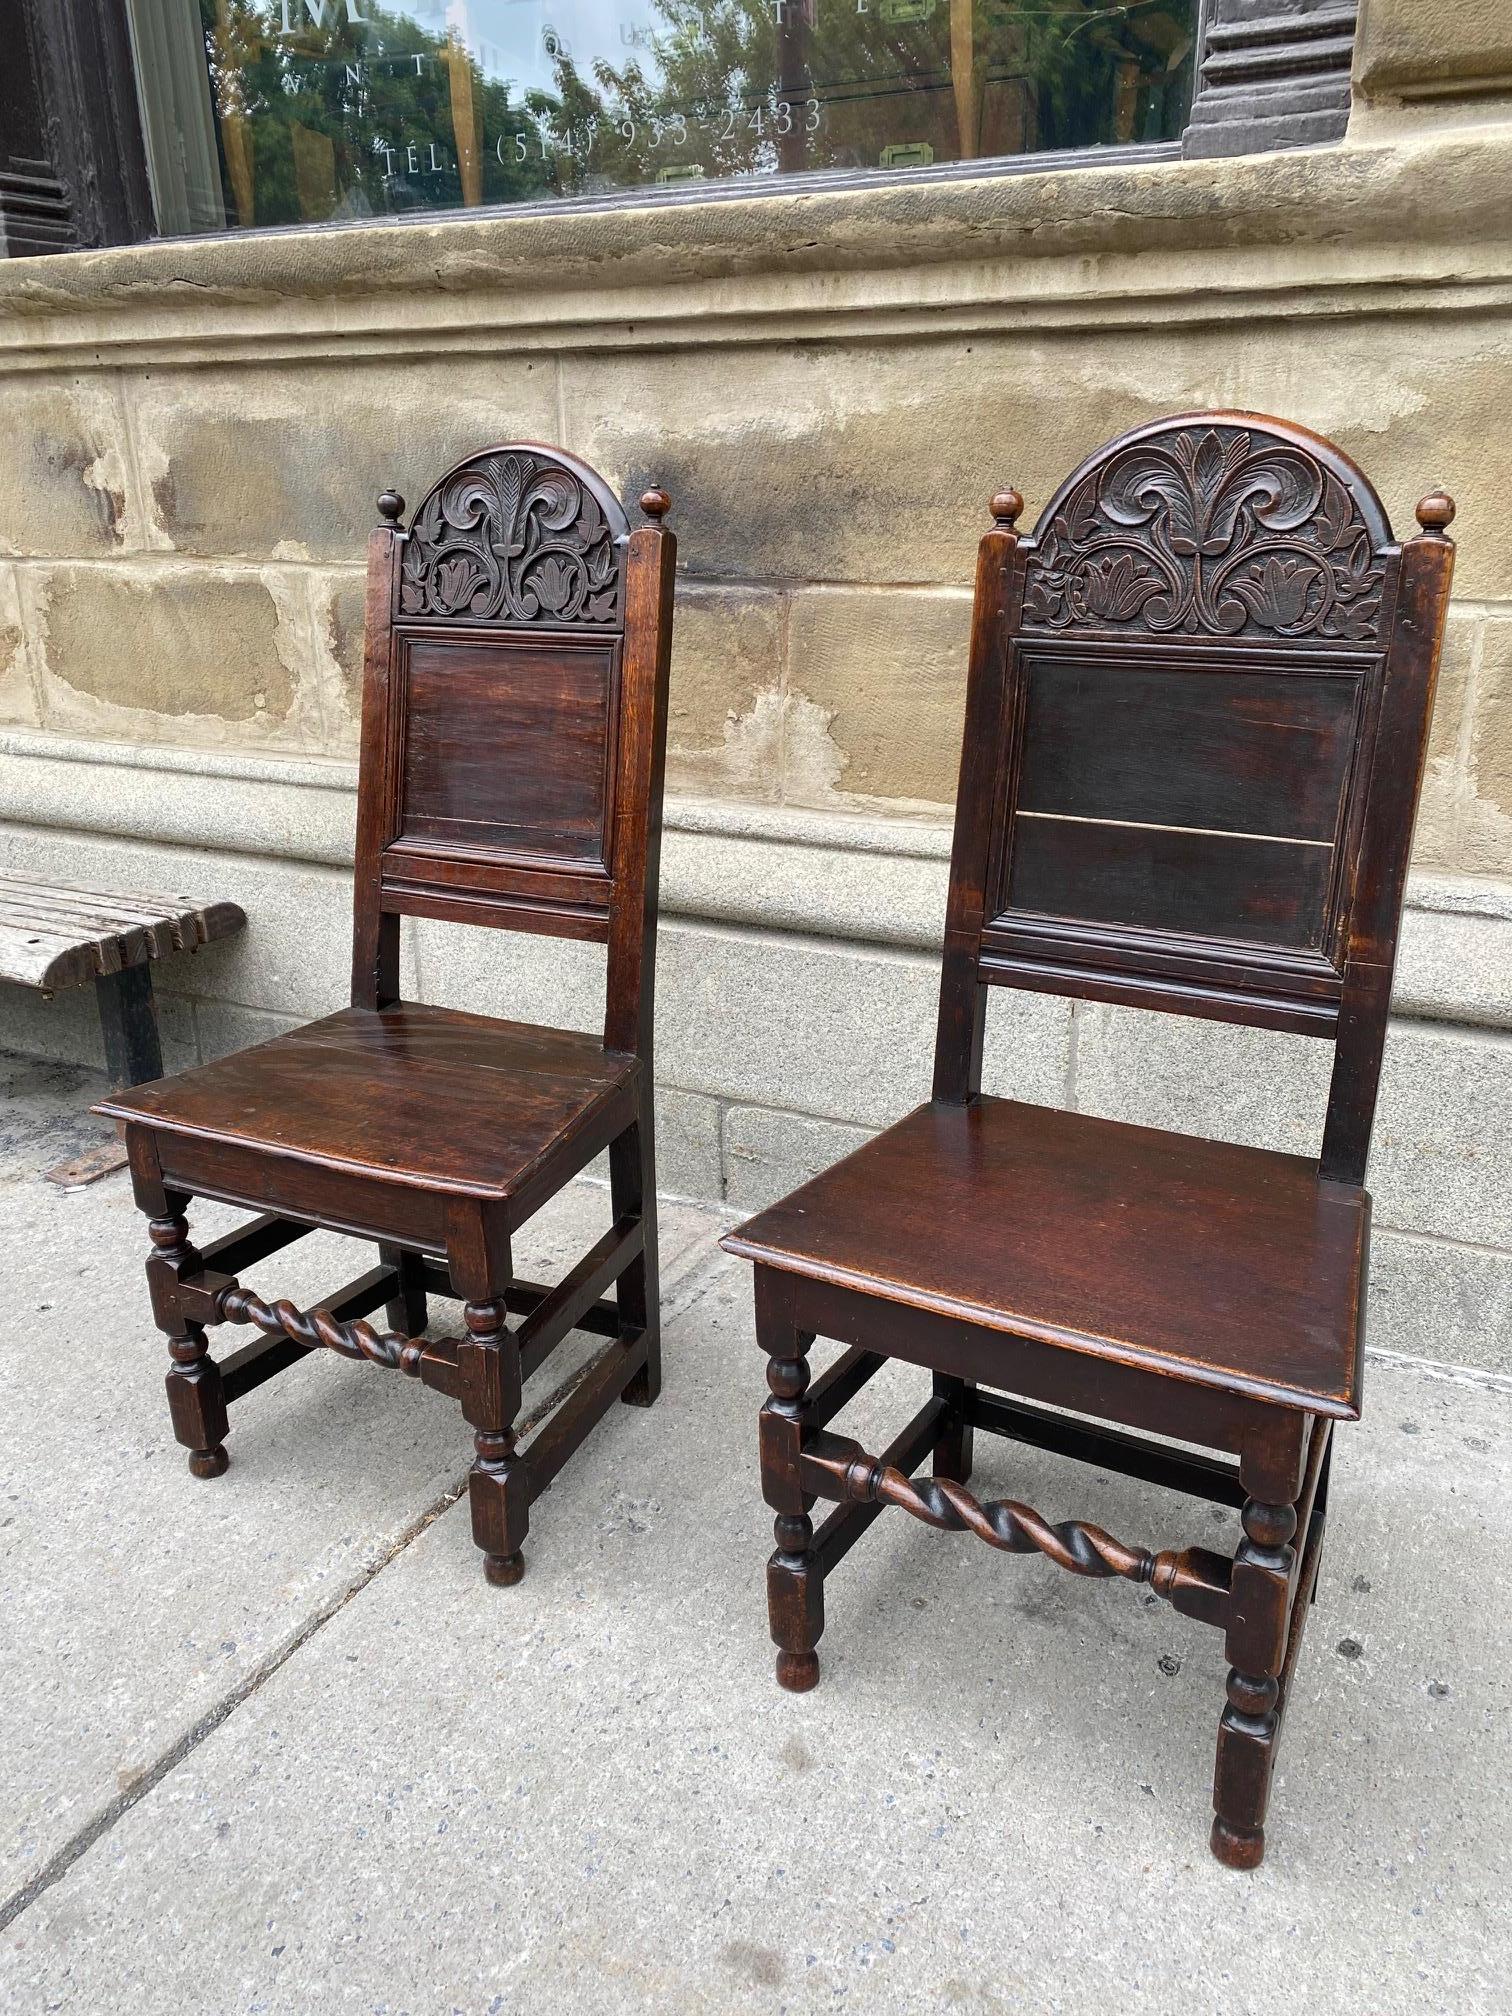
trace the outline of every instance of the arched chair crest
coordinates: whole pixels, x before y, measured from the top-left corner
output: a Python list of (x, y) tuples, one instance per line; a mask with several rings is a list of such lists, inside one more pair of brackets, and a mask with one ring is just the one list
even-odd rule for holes
[(399, 616), (506, 625), (581, 626), (592, 630), (623, 626), (623, 570), (630, 529), (620, 503), (595, 472), (567, 455), (531, 443), (496, 447), (466, 459), (437, 483), (414, 514), (400, 566)]
[(1338, 449), (1300, 430), (1251, 414), (1186, 416), (1137, 431), (1099, 451), (1064, 484), (1040, 518), (1026, 574), (1023, 625), (1059, 631), (1090, 628), (1180, 635), (1250, 636), (1276, 642), (1377, 641), (1390, 526), (1372, 486)]

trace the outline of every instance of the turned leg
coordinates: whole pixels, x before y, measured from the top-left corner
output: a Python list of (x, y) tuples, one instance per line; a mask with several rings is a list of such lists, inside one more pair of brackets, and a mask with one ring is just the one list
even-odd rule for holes
[(427, 1300), (424, 1285), (423, 1261), (420, 1256), (394, 1245), (382, 1244), (379, 1248), (380, 1261), (395, 1269), (399, 1277), (399, 1292), (385, 1306), (389, 1328), (406, 1337), (417, 1338), (424, 1335), (428, 1320)]
[(188, 1224), (181, 1207), (188, 1199), (169, 1192), (167, 1214), (150, 1219), (149, 1230), (153, 1250), (146, 1267), (157, 1324), (168, 1337), (171, 1365), (165, 1382), (175, 1439), (189, 1451), (188, 1466), (192, 1475), (205, 1479), (222, 1475), (229, 1465), (224, 1440), (229, 1426), (219, 1368), (209, 1356), (205, 1328), (181, 1315), (176, 1291), (179, 1278), (201, 1271), (203, 1260), (188, 1238)]
[(1280, 1677), (1285, 1664), (1294, 1552), (1290, 1544), (1297, 1527), (1295, 1506), (1248, 1499), (1242, 1511), (1244, 1538), (1235, 1556), (1227, 1646), (1231, 1667), (1218, 1738), (1211, 1845), (1214, 1856), (1232, 1868), (1253, 1869), (1264, 1854), (1264, 1822), (1279, 1730)]
[(967, 1413), (969, 1397), (975, 1390), (974, 1383), (956, 1377), (936, 1373), (933, 1380), (933, 1390), (936, 1397), (945, 1401), (950, 1411), (941, 1429), (934, 1456), (934, 1472), (938, 1477), (965, 1485), (969, 1482), (973, 1465), (973, 1427)]
[(475, 1458), (469, 1477), (469, 1495), (474, 1539), (485, 1555), (485, 1574), (489, 1582), (502, 1587), (517, 1583), (524, 1574), (523, 1542), (528, 1529), (529, 1485), (527, 1466), (517, 1452), (514, 1425), (521, 1403), (520, 1355), (517, 1339), (506, 1327), (506, 1302), (501, 1298), (465, 1303), (464, 1316), (468, 1336), (458, 1349), (459, 1386), (464, 1415), (474, 1428)]
[(802, 1400), (811, 1379), (806, 1356), (814, 1337), (797, 1330), (787, 1312), (791, 1297), (791, 1282), (768, 1268), (756, 1268), (757, 1336), (768, 1356), (767, 1377), (770, 1395), (760, 1414), (760, 1445), (764, 1498), (774, 1512), (775, 1551), (767, 1566), (767, 1593), (771, 1636), (779, 1649), (776, 1664), (777, 1682), (789, 1691), (804, 1692), (817, 1684), (820, 1670), (815, 1647), (823, 1629), (823, 1582), (811, 1551), (814, 1529), (810, 1511), (815, 1499), (802, 1490), (799, 1464), (804, 1426)]
[(641, 1217), (643, 1229), (643, 1253), (622, 1272), (616, 1286), (622, 1340), (643, 1329), (646, 1336), (646, 1363), (627, 1384), (621, 1396), (627, 1404), (648, 1408), (658, 1398), (661, 1387), (661, 1351), (656, 1200), (653, 1127), (648, 1099), (640, 1119), (610, 1146), (611, 1195), (614, 1218)]

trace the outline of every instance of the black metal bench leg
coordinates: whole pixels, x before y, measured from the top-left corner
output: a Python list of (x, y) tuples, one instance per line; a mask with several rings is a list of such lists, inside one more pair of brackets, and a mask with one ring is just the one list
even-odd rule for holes
[(150, 965), (145, 962), (96, 978), (96, 989), (108, 1075), (114, 1089), (160, 1079), (164, 1074)]

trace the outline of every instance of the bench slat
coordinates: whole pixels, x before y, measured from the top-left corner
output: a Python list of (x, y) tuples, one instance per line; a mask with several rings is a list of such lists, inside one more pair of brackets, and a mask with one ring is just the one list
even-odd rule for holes
[(150, 928), (157, 929), (172, 928), (175, 921), (156, 911), (134, 914), (127, 910), (111, 913), (98, 906), (59, 907), (0, 892), (0, 922), (26, 922), (50, 929), (61, 935), (78, 936), (109, 929)]
[(60, 905), (43, 902), (31, 897), (0, 891), (0, 920), (21, 917), (51, 922), (60, 930), (96, 925), (100, 927), (161, 926), (176, 921), (157, 909), (132, 910), (125, 907), (111, 909), (100, 903)]
[(85, 983), (134, 965), (230, 936), (245, 927), (245, 913), (234, 902), (198, 906), (185, 897), (112, 892), (0, 874), (0, 979), (49, 990)]
[(135, 934), (146, 934), (149, 950), (142, 956), (161, 957), (176, 949), (190, 949), (201, 940), (196, 931), (186, 929), (175, 920), (110, 920), (97, 915), (60, 916), (0, 899), (0, 929), (10, 928), (27, 933), (28, 937), (43, 936), (65, 946), (93, 943), (112, 936), (123, 940)]
[(123, 921), (137, 923), (172, 921), (199, 916), (202, 908), (183, 896), (129, 895), (44, 885), (0, 875), (0, 917), (19, 906), (69, 919), (98, 917), (103, 922)]

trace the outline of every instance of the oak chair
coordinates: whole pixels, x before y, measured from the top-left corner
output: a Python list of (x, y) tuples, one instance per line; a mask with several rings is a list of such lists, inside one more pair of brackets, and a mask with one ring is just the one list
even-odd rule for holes
[[(724, 1240), (755, 1265), (755, 1315), (771, 1391), (760, 1420), (764, 1497), (777, 1515), (767, 1591), (779, 1682), (796, 1692), (816, 1684), (825, 1578), (886, 1505), (1014, 1554), (1038, 1551), (1076, 1575), (1128, 1578), (1225, 1633), (1229, 1673), (1218, 1738), (1212, 1851), (1235, 1868), (1260, 1862), (1270, 1771), (1319, 1565), (1334, 1423), (1359, 1418), (1370, 1199), (1363, 1188), (1407, 862), (1452, 567), (1452, 500), (1434, 493), (1417, 507), (1421, 535), (1397, 546), (1375, 491), (1344, 454), (1306, 431), (1259, 415), (1213, 412), (1147, 425), (1101, 448), (1053, 497), (1032, 536), (1015, 531), (1023, 500), (1005, 491), (980, 549), (931, 1101)], [(1000, 984), (1314, 1035), (1336, 1044), (1319, 1159), (1222, 1143), (981, 1095), (985, 990)], [(1243, 1539), (1231, 1561), (1203, 1548), (1153, 1553), (1074, 1519), (1053, 1524), (1017, 1501), (980, 1502), (967, 1488), (977, 1428), (1242, 1509)], [(880, 1457), (830, 1431), (830, 1422), (890, 1356), (931, 1369), (934, 1395)], [(849, 1347), (817, 1380), (805, 1360), (817, 1334)]]
[[(351, 1007), (253, 1049), (152, 1085), (111, 1095), (97, 1110), (123, 1121), (137, 1202), (152, 1220), (148, 1276), (156, 1322), (169, 1338), (168, 1396), (174, 1430), (199, 1478), (226, 1470), (227, 1405), (320, 1347), (400, 1371), (458, 1399), (476, 1440), (469, 1486), (473, 1531), (491, 1583), (519, 1580), (530, 1506), (616, 1398), (648, 1407), (660, 1386), (652, 1090), (652, 997), (675, 539), (660, 524), (670, 500), (654, 488), (640, 500), (648, 522), (632, 533), (618, 500), (594, 471), (552, 447), (516, 443), (477, 454), (438, 481), (403, 531), (404, 499), (387, 492), (369, 545)], [(405, 914), (597, 941), (608, 945), (603, 1038), (401, 1001), (398, 930)], [(550, 1290), (515, 1278), (510, 1240), (538, 1208), (607, 1147), (613, 1224), (603, 1238)], [(378, 1241), (380, 1264), (308, 1312), (240, 1286), (235, 1275), (320, 1226)], [(523, 1382), (574, 1327), (610, 1340), (594, 1366), (523, 1449), (514, 1432)], [(195, 1195), (248, 1205), (263, 1215), (197, 1251), (184, 1211)], [(464, 1299), (464, 1336), (425, 1339), (430, 1294)], [(248, 1323), (262, 1334), (219, 1365), (207, 1355), (207, 1325)], [(388, 1331), (363, 1320), (386, 1305)]]

